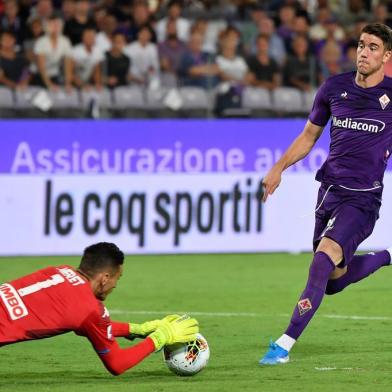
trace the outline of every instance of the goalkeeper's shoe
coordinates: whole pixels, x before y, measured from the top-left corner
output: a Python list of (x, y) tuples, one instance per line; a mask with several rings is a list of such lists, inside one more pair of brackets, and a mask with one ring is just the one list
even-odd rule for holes
[(284, 349), (277, 344), (271, 341), (269, 347), (269, 349), (262, 359), (259, 362), (260, 365), (274, 365), (287, 363), (289, 360), (289, 355), (288, 351)]

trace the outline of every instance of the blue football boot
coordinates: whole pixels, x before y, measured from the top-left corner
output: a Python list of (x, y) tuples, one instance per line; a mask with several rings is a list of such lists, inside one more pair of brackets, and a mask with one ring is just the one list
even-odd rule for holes
[(288, 351), (284, 349), (277, 344), (271, 341), (269, 346), (269, 350), (259, 362), (260, 365), (274, 365), (287, 363), (289, 360), (289, 355)]

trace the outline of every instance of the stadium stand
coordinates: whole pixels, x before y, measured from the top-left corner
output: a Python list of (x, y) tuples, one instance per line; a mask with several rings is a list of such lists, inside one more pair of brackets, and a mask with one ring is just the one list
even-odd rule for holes
[[(27, 0), (20, 2), (13, 0), (1, 0), (0, 17), (0, 112), (3, 117), (166, 117), (205, 117), (233, 115), (266, 116), (303, 116), (310, 109), (315, 90), (327, 77), (339, 72), (352, 70), (355, 66), (353, 59), (358, 32), (369, 20), (391, 24), (392, 5), (388, 2), (371, 0), (339, 2), (278, 0), (274, 1), (242, 0), (174, 0), (114, 2), (78, 0)], [(225, 89), (238, 95), (233, 105), (227, 92), (228, 108), (215, 108), (214, 104), (226, 101), (217, 99), (223, 83)], [(57, 43), (72, 42), (71, 50), (62, 44), (60, 54)], [(385, 68), (392, 75), (392, 65)], [(91, 34), (83, 34), (87, 30), (96, 30)], [(83, 48), (80, 43), (84, 39), (86, 43)], [(53, 25), (59, 19), (61, 24)]]

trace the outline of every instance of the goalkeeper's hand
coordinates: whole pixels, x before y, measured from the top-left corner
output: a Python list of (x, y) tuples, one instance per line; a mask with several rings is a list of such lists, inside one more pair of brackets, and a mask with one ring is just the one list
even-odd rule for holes
[(176, 319), (180, 317), (179, 315), (169, 315), (164, 318), (160, 320), (156, 320), (148, 321), (144, 323), (140, 324), (134, 323), (129, 323), (129, 329), (130, 333), (128, 337), (128, 339), (132, 340), (136, 338), (144, 338), (152, 332), (153, 332), (164, 322), (169, 321), (169, 322)]
[(155, 347), (156, 351), (158, 351), (166, 345), (170, 345), (176, 343), (185, 343), (196, 339), (196, 335), (199, 331), (199, 328), (197, 320), (193, 318), (190, 318), (187, 314), (180, 317), (172, 320), (163, 321), (161, 325), (152, 333), (148, 336), (153, 340)]

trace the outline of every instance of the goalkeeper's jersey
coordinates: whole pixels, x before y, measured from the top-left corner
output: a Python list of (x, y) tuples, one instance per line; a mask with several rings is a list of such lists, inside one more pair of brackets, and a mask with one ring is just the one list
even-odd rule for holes
[(111, 322), (109, 314), (105, 306), (95, 297), (89, 282), (70, 266), (58, 266), (43, 269), (18, 279), (0, 285), (0, 346), (27, 340), (46, 338), (72, 331), (88, 338), (108, 369), (114, 373), (121, 372), (134, 365), (155, 349), (151, 339), (147, 339), (138, 346), (145, 345), (136, 350), (136, 346), (122, 351), (113, 336), (126, 336), (130, 333), (128, 323)]

